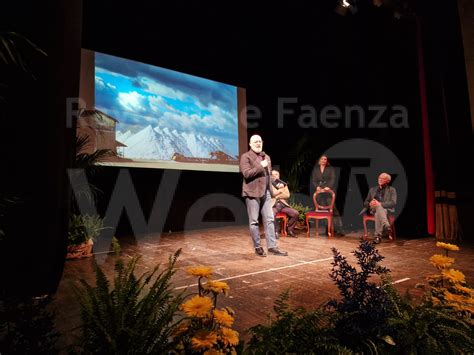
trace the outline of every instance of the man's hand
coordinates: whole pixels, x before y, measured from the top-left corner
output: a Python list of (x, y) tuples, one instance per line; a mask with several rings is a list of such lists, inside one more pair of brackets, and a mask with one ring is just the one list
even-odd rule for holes
[(380, 202), (374, 199), (372, 199), (369, 204), (371, 208), (372, 207), (375, 207), (380, 205)]
[(327, 191), (330, 190), (329, 187), (325, 187), (324, 189), (323, 187), (323, 191)]
[(318, 186), (316, 189), (316, 192), (320, 192), (321, 191), (321, 187)]
[(267, 168), (268, 166), (268, 162), (265, 158), (265, 160), (262, 160), (260, 163), (263, 168)]

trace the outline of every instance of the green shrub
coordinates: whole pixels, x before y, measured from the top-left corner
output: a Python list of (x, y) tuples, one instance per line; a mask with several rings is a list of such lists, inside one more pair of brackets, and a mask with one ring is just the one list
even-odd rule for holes
[[(389, 270), (378, 263), (384, 259), (370, 242), (362, 242), (353, 253), (357, 260), (358, 269), (348, 263), (347, 259), (333, 247), (333, 255), (332, 270), (330, 276), (338, 288), (341, 296), (339, 300), (333, 299), (328, 302), (329, 309), (334, 311), (334, 326), (338, 337), (343, 344), (356, 351), (366, 351), (370, 349), (384, 347), (393, 344), (390, 330), (387, 326), (387, 321), (396, 311), (396, 306), (386, 289), (390, 285), (387, 277)], [(381, 282), (371, 282), (376, 275), (381, 276)]]
[(299, 214), (298, 221), (301, 222), (305, 223), (305, 215), (309, 210), (310, 212), (311, 208), (304, 205), (300, 203), (296, 203), (296, 202), (290, 200), (289, 204), (291, 208), (292, 208), (298, 211)]
[(288, 303), (289, 295), (289, 289), (281, 294), (275, 302), (273, 309), (275, 313), (275, 317), (269, 316), (269, 325), (260, 324), (249, 329), (250, 334), (252, 335), (247, 347), (246, 352), (254, 354), (312, 354), (316, 353), (333, 354), (351, 354), (350, 349), (341, 345), (334, 332), (334, 329), (330, 326), (330, 314), (322, 308), (310, 311), (307, 311), (303, 308), (290, 308)]
[(288, 302), (289, 291), (284, 292), (276, 301), (274, 308), (275, 316), (269, 318), (269, 324), (252, 327), (249, 331), (252, 336), (247, 349), (249, 353), (259, 353), (275, 354), (279, 353), (312, 354), (354, 353), (359, 354), (461, 354), (474, 353), (474, 333), (471, 319), (466, 319), (465, 311), (458, 308), (457, 313), (453, 309), (453, 305), (434, 304), (431, 292), (420, 305), (412, 305), (408, 295), (402, 298), (392, 283), (388, 269), (380, 265), (383, 258), (371, 243), (363, 242), (353, 253), (357, 260), (358, 267), (351, 266), (337, 250), (333, 249), (334, 260), (330, 276), (340, 291), (340, 298), (328, 301), (328, 306), (309, 311), (299, 308), (290, 309)]

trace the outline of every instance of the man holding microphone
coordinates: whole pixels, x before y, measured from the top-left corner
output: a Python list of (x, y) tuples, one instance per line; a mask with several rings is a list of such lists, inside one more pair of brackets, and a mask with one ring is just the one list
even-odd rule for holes
[(242, 195), (245, 199), (249, 220), (249, 228), (256, 254), (263, 257), (267, 255), (260, 243), (259, 228), (259, 215), (261, 211), (268, 252), (275, 255), (285, 256), (289, 253), (278, 249), (274, 226), (274, 220), (272, 208), (271, 171), (271, 161), (270, 156), (266, 155), (262, 150), (263, 146), (263, 141), (259, 135), (252, 135), (249, 142), (250, 150), (242, 155), (240, 159), (240, 170), (243, 176), (243, 180)]

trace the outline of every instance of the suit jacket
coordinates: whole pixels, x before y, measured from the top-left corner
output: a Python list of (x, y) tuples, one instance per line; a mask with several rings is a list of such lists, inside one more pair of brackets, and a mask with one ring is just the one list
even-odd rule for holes
[(328, 187), (333, 190), (334, 190), (335, 178), (335, 171), (333, 167), (331, 166), (326, 166), (323, 173), (321, 173), (320, 166), (318, 165), (314, 168), (312, 176), (312, 182), (314, 187), (317, 188), (318, 186), (322, 188)]
[(269, 156), (264, 153), (265, 159), (269, 162), (267, 168), (263, 168), (260, 163), (262, 161), (259, 155), (250, 149), (249, 151), (243, 154), (240, 159), (240, 170), (243, 176), (242, 195), (244, 197), (248, 197), (259, 198), (263, 197), (267, 188), (272, 192), (269, 175), (272, 169), (270, 156)]
[[(395, 208), (397, 201), (397, 194), (395, 188), (388, 185), (384, 187), (383, 198), (381, 202), (380, 200), (382, 206), (390, 212), (393, 213), (395, 212)], [(374, 199), (379, 187), (375, 186), (370, 189), (366, 198), (364, 202), (364, 207), (360, 213), (360, 215), (368, 211), (370, 207), (369, 205), (371, 200)]]

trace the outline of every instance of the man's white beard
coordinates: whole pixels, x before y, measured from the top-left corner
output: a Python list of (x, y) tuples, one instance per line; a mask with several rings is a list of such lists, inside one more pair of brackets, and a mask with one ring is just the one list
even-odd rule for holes
[(252, 148), (253, 151), (258, 154), (258, 152), (259, 154), (262, 150), (261, 146), (260, 148)]

